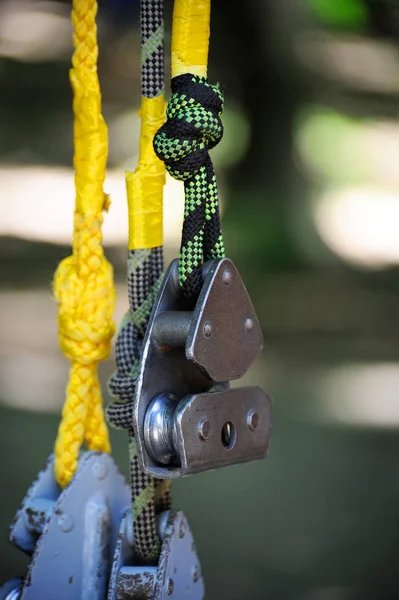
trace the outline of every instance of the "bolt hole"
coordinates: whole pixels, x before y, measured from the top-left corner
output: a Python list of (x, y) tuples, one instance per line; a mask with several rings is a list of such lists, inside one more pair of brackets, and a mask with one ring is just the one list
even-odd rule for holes
[(259, 414), (253, 411), (251, 411), (248, 415), (247, 420), (248, 426), (251, 431), (255, 431), (258, 428), (260, 420)]
[(232, 449), (235, 444), (236, 440), (236, 431), (233, 422), (226, 422), (223, 426), (221, 433), (221, 440), (224, 447), (228, 450)]

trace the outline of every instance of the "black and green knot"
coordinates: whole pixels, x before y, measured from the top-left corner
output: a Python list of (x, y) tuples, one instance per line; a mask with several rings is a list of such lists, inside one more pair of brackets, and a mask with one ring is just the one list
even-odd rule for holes
[(185, 296), (195, 299), (198, 295), (202, 284), (202, 264), (212, 258), (224, 258), (224, 247), (220, 224), (218, 192), (215, 173), (208, 151), (217, 146), (223, 135), (223, 125), (221, 119), (223, 108), (223, 96), (219, 86), (209, 84), (206, 78), (190, 74), (184, 74), (172, 79), (172, 96), (167, 107), (167, 120), (154, 137), (154, 151), (165, 164), (167, 170), (174, 178), (184, 181), (185, 191), (185, 208), (179, 266), (180, 282)]

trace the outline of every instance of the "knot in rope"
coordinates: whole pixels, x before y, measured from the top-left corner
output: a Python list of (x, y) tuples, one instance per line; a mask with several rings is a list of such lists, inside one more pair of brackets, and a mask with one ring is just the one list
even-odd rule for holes
[[(64, 354), (69, 360), (86, 365), (104, 360), (109, 356), (112, 340), (115, 330), (112, 314), (114, 306), (113, 295), (112, 268), (108, 261), (103, 256), (95, 274), (100, 289), (94, 289), (90, 282), (80, 278), (77, 272), (75, 257), (69, 256), (61, 262), (55, 274), (54, 285), (55, 296), (59, 304), (58, 322), (60, 346)], [(94, 279), (94, 274), (92, 273), (89, 279)]]
[(101, 235), (101, 218), (84, 219), (76, 215), (75, 224), (79, 221), (77, 245), (79, 256), (79, 262), (75, 254), (64, 259), (57, 269), (54, 279), (54, 292), (59, 305), (58, 317), (60, 346), (66, 357), (72, 361), (87, 365), (91, 363), (96, 363), (106, 359), (110, 353), (112, 340), (115, 330), (115, 326), (112, 318), (115, 302), (115, 291), (113, 281), (113, 270), (111, 265), (104, 256), (100, 243)]
[(101, 244), (101, 230), (102, 218), (101, 214), (83, 215), (77, 212), (75, 218), (74, 253), (59, 264), (54, 277), (54, 295), (59, 304), (58, 309), (59, 343), (64, 354), (72, 363), (64, 408), (55, 446), (55, 474), (58, 482), (63, 488), (67, 485), (75, 472), (77, 467), (80, 448), (84, 440), (89, 449), (104, 452), (110, 452), (109, 438), (103, 412), (101, 391), (97, 373), (97, 364), (108, 357), (115, 328), (112, 318), (116, 297), (113, 281), (113, 268), (104, 256)]
[(215, 175), (209, 152), (220, 140), (223, 134), (223, 126), (220, 118), (223, 108), (223, 97), (219, 86), (209, 84), (206, 78), (190, 74), (183, 74), (172, 79), (172, 96), (167, 109), (167, 121), (160, 129), (154, 139), (154, 149), (158, 157), (165, 162), (167, 170), (174, 178), (184, 181), (185, 193), (184, 217), (179, 266), (179, 280), (184, 296), (196, 301), (202, 285), (202, 264), (209, 259), (224, 257), (224, 247), (220, 224), (218, 192)]
[(223, 110), (223, 96), (219, 86), (209, 84), (206, 78), (190, 74), (183, 74), (172, 79), (172, 96), (167, 109), (167, 120), (157, 133), (154, 139), (154, 149), (156, 154), (165, 164), (167, 170), (176, 179), (185, 181), (196, 175), (201, 168), (210, 162), (208, 151), (217, 145), (223, 136), (223, 125), (220, 117)]

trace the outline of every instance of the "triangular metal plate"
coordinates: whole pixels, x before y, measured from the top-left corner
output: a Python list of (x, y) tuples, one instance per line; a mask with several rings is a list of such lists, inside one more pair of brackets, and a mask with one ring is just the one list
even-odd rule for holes
[(196, 305), (186, 345), (186, 358), (193, 362), (214, 381), (220, 382), (238, 379), (243, 376), (262, 350), (263, 342), (261, 329), (251, 301), (240, 275), (232, 262), (228, 259), (217, 261), (212, 261)]

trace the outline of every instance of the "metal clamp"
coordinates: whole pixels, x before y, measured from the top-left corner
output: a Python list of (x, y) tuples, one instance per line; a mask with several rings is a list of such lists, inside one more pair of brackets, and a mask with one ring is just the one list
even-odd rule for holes
[[(177, 260), (172, 263), (165, 276), (162, 287), (155, 302), (144, 342), (133, 415), (133, 420), (141, 468), (152, 477), (171, 479), (208, 470), (263, 458), (268, 451), (271, 428), (272, 401), (259, 387), (229, 390), (229, 381), (242, 377), (262, 349), (262, 336), (258, 320), (240, 275), (230, 259), (211, 260), (204, 268), (204, 283), (198, 300), (194, 306), (182, 296), (179, 285)], [(255, 415), (250, 426), (251, 415)]]

